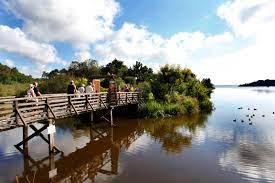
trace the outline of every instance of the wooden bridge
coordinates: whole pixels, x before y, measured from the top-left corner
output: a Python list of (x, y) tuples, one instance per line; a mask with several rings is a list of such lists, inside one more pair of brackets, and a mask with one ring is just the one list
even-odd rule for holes
[[(15, 145), (23, 154), (24, 145), (31, 139), (36, 136), (40, 136), (45, 142), (49, 144), (49, 152), (60, 152), (57, 147), (54, 146), (53, 134), (55, 131), (54, 120), (56, 119), (68, 117), (85, 113), (89, 113), (91, 117), (91, 122), (95, 111), (104, 110), (108, 112), (101, 116), (102, 118), (113, 126), (113, 115), (112, 110), (119, 106), (124, 106), (132, 104), (139, 104), (143, 100), (139, 92), (116, 92), (112, 93), (102, 92), (100, 93), (88, 93), (76, 95), (62, 94), (43, 95), (42, 97), (30, 98), (4, 98), (0, 99), (0, 131), (7, 130), (18, 127), (23, 127), (23, 141)], [(42, 128), (38, 129), (32, 124), (36, 122), (42, 122), (45, 124)], [(28, 136), (28, 126), (35, 132), (32, 135)], [(47, 129), (48, 131), (48, 139), (41, 132)], [(19, 147), (23, 144), (23, 149)]]

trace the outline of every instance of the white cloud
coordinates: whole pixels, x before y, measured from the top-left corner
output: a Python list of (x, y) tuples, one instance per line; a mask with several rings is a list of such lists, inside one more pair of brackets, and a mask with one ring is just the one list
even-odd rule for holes
[(47, 64), (48, 63), (59, 62), (60, 60), (57, 56), (57, 52), (55, 48), (51, 45), (34, 41), (30, 39), (27, 35), (18, 28), (13, 29), (7, 26), (1, 25), (0, 26), (0, 50), (3, 50), (7, 52), (16, 53), (28, 58), (37, 63)]
[(76, 52), (75, 55), (78, 60), (83, 61), (91, 58), (91, 55), (89, 51), (78, 51), (80, 52)]
[(264, 36), (264, 34), (274, 32), (275, 28), (274, 26), (275, 16), (275, 1), (271, 0), (236, 0), (232, 1), (229, 1), (218, 8), (217, 14), (228, 23), (228, 24), (237, 35), (244, 36)]
[(23, 29), (25, 33), (34, 37), (39, 40), (46, 41), (54, 41), (69, 42), (79, 51), (85, 51), (89, 49), (90, 44), (103, 39), (112, 33), (113, 24), (113, 20), (120, 10), (119, 4), (114, 0), (57, 0), (32, 0), (28, 1), (22, 0), (5, 0), (4, 3), (8, 10), (14, 14), (19, 19), (23, 20)]
[(94, 53), (104, 60), (109, 60), (116, 58), (126, 61), (128, 65), (133, 64), (135, 60), (139, 60), (156, 69), (165, 63), (178, 64), (189, 67), (195, 71), (199, 78), (205, 77), (209, 77), (213, 80), (215, 84), (236, 84), (261, 79), (275, 79), (275, 73), (273, 68), (275, 68), (275, 53), (272, 48), (275, 41), (275, 11), (275, 1), (265, 0), (257, 0), (253, 1), (247, 0), (236, 0), (229, 1), (221, 5), (217, 10), (217, 14), (221, 19), (225, 20), (232, 32), (225, 32), (221, 34), (211, 35), (207, 35), (201, 32), (179, 32), (168, 38), (164, 38), (158, 34), (150, 32), (147, 28), (130, 23), (126, 23), (103, 43), (95, 46)]
[(11, 68), (15, 67), (15, 65), (13, 61), (9, 59), (6, 59), (2, 61), (2, 63), (10, 67)]
[(117, 58), (125, 61), (129, 65), (133, 64), (137, 59), (156, 69), (161, 65), (166, 63), (175, 64), (180, 64), (184, 66), (188, 65), (192, 66), (194, 62), (199, 61), (194, 59), (195, 55), (204, 52), (215, 54), (212, 50), (218, 49), (222, 46), (230, 43), (233, 41), (233, 37), (231, 33), (226, 32), (220, 35), (208, 36), (200, 32), (189, 33), (185, 32), (181, 32), (174, 35), (169, 38), (164, 38), (158, 34), (150, 32), (144, 27), (140, 27), (134, 24), (126, 23), (105, 42), (101, 44), (97, 44), (95, 47), (95, 54), (104, 60), (109, 61), (110, 59)]

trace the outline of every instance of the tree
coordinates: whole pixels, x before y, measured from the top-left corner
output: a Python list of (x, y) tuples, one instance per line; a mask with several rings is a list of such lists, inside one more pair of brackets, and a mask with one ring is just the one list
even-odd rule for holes
[(101, 68), (101, 70), (102, 74), (106, 75), (111, 74), (113, 74), (117, 76), (118, 77), (122, 77), (126, 75), (128, 70), (127, 66), (123, 64), (123, 61), (120, 61), (116, 59), (113, 60), (113, 61), (109, 63), (105, 66)]
[(139, 83), (140, 82), (149, 81), (153, 76), (153, 71), (152, 69), (147, 67), (148, 66), (144, 66), (141, 62), (136, 61), (136, 62), (128, 71), (128, 75), (131, 76), (136, 77), (137, 80), (135, 80)]

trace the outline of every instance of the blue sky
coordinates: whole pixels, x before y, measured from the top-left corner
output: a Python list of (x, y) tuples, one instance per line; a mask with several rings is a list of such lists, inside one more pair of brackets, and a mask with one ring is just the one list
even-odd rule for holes
[(273, 0), (210, 0), (206, 1), (196, 0), (141, 0), (137, 1), (125, 0), (82, 0), (78, 1), (68, 0), (46, 0), (42, 1), (38, 0), (1, 0), (0, 5), (0, 62), (17, 68), (24, 73), (39, 77), (43, 71), (50, 71), (51, 69), (67, 67), (72, 60), (84, 60), (88, 58), (97, 59), (100, 64), (105, 64), (115, 58), (125, 61), (126, 65), (131, 65), (138, 60), (151, 67), (157, 72), (160, 66), (169, 63), (191, 68), (200, 78), (209, 77), (217, 84), (236, 84), (259, 79), (274, 79), (275, 75), (273, 71), (275, 55), (271, 49), (274, 39), (275, 14), (273, 10), (275, 4)]

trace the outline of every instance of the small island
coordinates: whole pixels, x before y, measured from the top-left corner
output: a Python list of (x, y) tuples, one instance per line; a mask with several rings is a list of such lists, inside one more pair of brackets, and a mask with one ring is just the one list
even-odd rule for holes
[(267, 79), (268, 80), (260, 80), (249, 83), (247, 83), (239, 85), (239, 87), (268, 87), (275, 86), (275, 80), (271, 80)]

